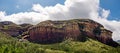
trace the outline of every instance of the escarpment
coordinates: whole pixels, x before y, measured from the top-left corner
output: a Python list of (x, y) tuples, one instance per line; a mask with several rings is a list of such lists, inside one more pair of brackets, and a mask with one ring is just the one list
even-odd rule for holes
[(90, 38), (101, 42), (108, 45), (116, 47), (117, 45), (118, 47), (118, 44), (112, 40), (112, 32), (108, 30), (104, 29), (104, 27), (100, 24), (92, 20), (86, 19), (76, 19), (72, 20), (58, 21), (53, 21), (47, 20), (49, 21), (44, 21), (34, 26), (29, 28), (28, 33), (29, 37), (29, 41), (40, 43), (48, 44), (49, 43), (55, 43), (63, 41), (67, 39), (73, 39), (71, 40), (81, 41), (83, 42), (87, 40), (87, 38)]

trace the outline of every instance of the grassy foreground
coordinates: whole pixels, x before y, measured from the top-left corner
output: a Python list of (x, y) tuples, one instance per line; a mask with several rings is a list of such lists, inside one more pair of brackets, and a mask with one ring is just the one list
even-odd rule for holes
[(86, 40), (88, 41), (82, 42), (75, 41), (69, 40), (67, 40), (61, 43), (50, 44), (46, 45), (31, 43), (27, 41), (25, 42), (19, 42), (17, 38), (10, 37), (9, 35), (5, 34), (0, 32), (0, 53), (120, 53), (120, 47), (114, 48), (110, 46), (108, 46), (97, 41), (90, 39)]

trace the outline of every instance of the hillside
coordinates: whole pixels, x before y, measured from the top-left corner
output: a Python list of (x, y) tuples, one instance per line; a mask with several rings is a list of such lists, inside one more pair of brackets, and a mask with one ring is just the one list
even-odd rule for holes
[(20, 26), (12, 22), (8, 21), (3, 21), (5, 22), (0, 22), (0, 31), (4, 32), (10, 35), (11, 36), (15, 37), (19, 35), (19, 30), (22, 28)]
[(30, 24), (24, 24), (18, 25), (12, 22), (8, 21), (3, 21), (5, 22), (0, 22), (0, 31), (4, 32), (8, 34), (13, 37), (18, 37), (16, 36), (22, 35), (23, 32), (27, 31), (29, 27), (34, 26)]
[[(84, 19), (74, 19), (72, 20), (54, 21), (49, 20), (47, 21), (40, 22), (39, 24), (33, 26), (33, 25), (28, 24), (24, 24), (18, 25), (8, 21), (4, 22), (0, 22), (0, 53), (120, 53), (120, 47), (117, 43), (113, 41), (111, 37), (112, 37), (112, 32), (108, 30), (105, 29), (102, 25), (98, 23), (93, 21), (94, 20)], [(17, 35), (16, 33), (17, 31)]]
[(8, 35), (0, 32), (0, 53), (104, 53), (102, 52), (107, 53), (118, 53), (120, 52), (120, 48), (119, 47), (115, 48), (110, 46), (108, 46), (97, 41), (93, 40), (89, 38), (88, 39), (86, 42), (82, 42), (74, 41), (70, 40), (70, 39), (60, 43), (50, 44), (45, 45), (32, 43), (28, 42), (29, 41), (23, 42), (19, 42), (18, 39), (8, 36), (6, 36)]

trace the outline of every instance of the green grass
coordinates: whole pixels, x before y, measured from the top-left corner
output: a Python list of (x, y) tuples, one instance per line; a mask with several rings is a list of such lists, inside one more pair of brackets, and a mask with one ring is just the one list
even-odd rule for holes
[(49, 44), (45, 45), (44, 43), (44, 45), (40, 44), (32, 43), (28, 41), (24, 42), (19, 42), (17, 38), (14, 38), (6, 34), (0, 32), (0, 53), (120, 53), (120, 47), (115, 48), (110, 46), (108, 46), (97, 41), (90, 39), (89, 39), (85, 42), (73, 41), (69, 39), (64, 41), (61, 43)]

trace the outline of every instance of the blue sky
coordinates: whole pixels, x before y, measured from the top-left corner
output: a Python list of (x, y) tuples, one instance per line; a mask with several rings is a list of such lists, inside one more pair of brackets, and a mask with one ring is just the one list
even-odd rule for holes
[(58, 3), (63, 4), (65, 0), (49, 0), (51, 1), (47, 0), (0, 0), (0, 11), (4, 11), (8, 13), (6, 14), (11, 14), (21, 12), (30, 11), (32, 7), (33, 4), (39, 4), (43, 6), (43, 7), (48, 6), (53, 6)]
[(101, 7), (106, 9), (109, 10), (110, 10), (110, 14), (108, 19), (112, 20), (110, 19), (120, 20), (120, 0), (100, 0), (100, 5)]
[[(48, 6), (53, 6), (58, 3), (63, 4), (64, 4), (64, 1), (66, 0), (0, 0), (0, 11), (4, 11), (9, 15), (15, 13), (23, 12), (27, 11), (31, 11), (32, 5), (35, 4), (41, 4), (43, 7)], [(120, 20), (120, 8), (119, 4), (120, 0), (100, 0), (100, 6), (105, 9), (110, 10), (110, 14), (108, 18), (110, 20)]]

